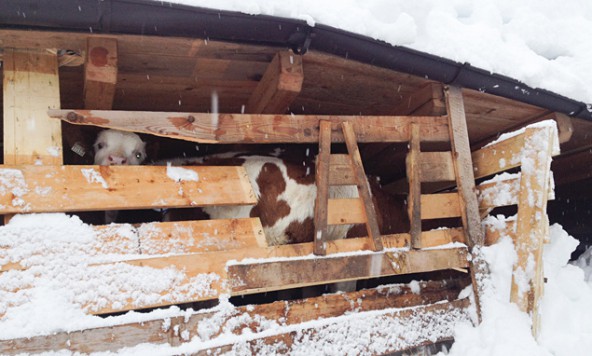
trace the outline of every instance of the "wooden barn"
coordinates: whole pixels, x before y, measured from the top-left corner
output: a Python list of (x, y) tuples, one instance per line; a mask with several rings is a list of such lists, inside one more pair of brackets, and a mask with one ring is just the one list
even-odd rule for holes
[[(0, 284), (0, 320), (28, 303), (27, 289), (35, 283), (23, 276), (80, 279), (81, 290), (71, 298), (82, 314), (107, 316), (91, 326), (63, 325), (61, 331), (14, 337), (0, 329), (0, 354), (69, 350), (84, 353), (119, 350), (145, 343), (179, 346), (177, 353), (200, 354), (290, 352), (305, 343), (330, 344), (338, 349), (344, 335), (358, 340), (359, 354), (409, 354), (434, 351), (452, 342), (452, 329), (457, 322), (480, 322), (480, 298), (488, 271), (480, 250), (505, 235), (513, 237), (519, 257), (516, 272), (535, 264), (527, 292), (513, 284), (511, 300), (533, 317), (533, 333), (537, 333), (537, 301), (544, 288), (541, 255), (550, 222), (559, 222), (577, 238), (590, 233), (585, 206), (590, 200), (592, 114), (585, 104), (473, 67), (321, 25), (311, 27), (302, 21), (217, 11), (154, 1), (131, 0), (75, 1), (11, 0), (0, 2), (0, 40), (3, 152), (0, 174), (0, 212), (9, 228), (17, 214), (58, 213), (80, 216), (91, 231), (88, 245), (67, 246), (67, 253), (88, 257), (86, 267), (60, 265), (58, 248), (45, 243), (38, 251), (19, 253), (22, 243), (0, 244), (0, 277), (12, 275), (22, 284)], [(283, 152), (297, 158), (316, 193), (307, 242), (270, 244), (263, 215), (271, 212), (205, 220), (157, 221), (123, 221), (110, 225), (92, 220), (106, 211), (140, 210), (155, 216), (155, 209), (193, 210), (197, 207), (254, 206), (262, 193), (242, 165), (207, 165), (174, 167), (158, 164), (176, 157), (222, 155), (239, 150), (250, 152)], [(92, 146), (98, 132), (105, 128), (138, 133), (147, 144), (148, 161), (145, 165), (94, 166)], [(380, 226), (393, 215), (381, 216), (368, 177), (380, 182), (382, 191), (407, 203), (401, 212), (407, 222), (384, 234)], [(361, 237), (329, 239), (331, 226), (354, 224), (363, 228)], [(357, 289), (328, 294), (310, 287), (357, 281)], [(329, 194), (333, 186), (352, 186), (358, 197), (336, 199)], [(181, 348), (196, 338), (204, 342), (200, 350)], [(129, 283), (101, 277), (118, 270)], [(172, 279), (168, 288), (151, 282), (161, 276)], [(500, 212), (514, 218), (483, 224)], [(175, 317), (154, 310), (177, 305)], [(96, 297), (92, 290), (116, 290)], [(152, 288), (147, 294), (137, 275)], [(65, 240), (75, 240), (78, 229)]]

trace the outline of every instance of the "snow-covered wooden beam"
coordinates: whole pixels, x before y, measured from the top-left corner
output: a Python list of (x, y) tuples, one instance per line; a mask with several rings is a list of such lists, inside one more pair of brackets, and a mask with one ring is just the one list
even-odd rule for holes
[[(157, 298), (141, 298), (130, 300), (116, 300), (89, 301), (82, 307), (90, 313), (101, 314), (143, 308), (215, 299), (222, 295), (242, 295), (288, 288), (328, 283), (341, 280), (361, 279), (392, 275), (426, 272), (443, 269), (463, 269), (468, 266), (466, 248), (460, 247), (416, 251), (398, 250), (387, 250), (379, 252), (371, 252), (368, 237), (327, 242), (327, 257), (313, 257), (313, 243), (295, 244), (261, 248), (257, 247), (207, 253), (190, 254), (123, 261), (116, 264), (95, 266), (102, 270), (108, 266), (117, 269), (150, 268), (144, 272), (157, 274), (163, 269), (173, 269), (183, 274), (171, 290), (162, 291)], [(385, 246), (397, 245), (403, 247), (408, 241), (408, 234), (381, 236)], [(130, 292), (121, 290), (122, 296)], [(324, 267), (316, 273), (320, 265)], [(282, 270), (282, 275), (275, 274)]]
[(268, 67), (256, 88), (253, 92), (246, 106), (245, 112), (253, 114), (282, 114), (286, 112), (293, 101), (300, 93), (304, 77), (302, 62), (302, 56), (294, 54), (290, 51), (281, 51), (276, 54)]
[(185, 167), (145, 166), (66, 166), (56, 167), (28, 165), (26, 166), (4, 166), (0, 168), (0, 174), (2, 185), (0, 191), (0, 213), (58, 212), (73, 211), (140, 209), (222, 205), (251, 205), (257, 202), (246, 172), (243, 167)]
[(353, 122), (357, 142), (407, 142), (409, 138), (409, 124), (414, 121), (420, 125), (420, 136), (423, 141), (447, 142), (449, 138), (447, 116), (341, 116), (293, 115), (227, 114), (193, 113), (115, 111), (86, 110), (49, 110), (49, 116), (75, 124), (91, 125), (105, 127), (203, 143), (317, 143), (319, 138), (319, 120), (328, 120), (332, 122), (332, 142), (345, 142), (340, 126), (343, 121)]
[[(338, 317), (348, 313), (361, 313), (389, 308), (406, 308), (448, 300), (454, 300), (463, 286), (453, 281), (445, 282), (419, 282), (420, 293), (414, 293), (411, 287), (406, 285), (398, 285), (391, 287), (382, 287), (354, 292), (325, 295), (318, 297), (292, 301), (279, 301), (267, 304), (236, 307), (229, 314), (228, 310), (198, 312), (194, 314), (83, 330), (36, 337), (0, 341), (0, 353), (8, 355), (18, 353), (33, 353), (63, 350), (85, 353), (110, 351), (114, 352), (125, 347), (131, 347), (143, 343), (179, 345), (198, 336), (199, 326), (212, 320), (219, 320), (217, 327), (211, 329), (207, 336), (210, 341), (219, 337), (231, 340), (242, 341), (241, 334), (251, 334), (271, 331), (262, 324), (262, 320), (275, 320), (279, 327), (294, 326), (321, 318)], [(453, 309), (457, 308), (465, 313), (469, 303), (465, 300), (459, 302), (439, 303)]]
[[(126, 224), (114, 224), (94, 226), (88, 226), (95, 231), (96, 241), (89, 249), (99, 255), (119, 254), (124, 255), (154, 255), (199, 253), (267, 246), (259, 218), (242, 218), (240, 219), (220, 219), (206, 220), (144, 223), (137, 226), (133, 226)], [(0, 265), (0, 272), (11, 270), (23, 270), (31, 267), (43, 259), (38, 259), (45, 251), (33, 251), (30, 257), (25, 260), (26, 268), (22, 263), (16, 262)], [(11, 247), (5, 246), (0, 246), (0, 257), (5, 257)]]
[(511, 294), (511, 301), (517, 304), (521, 310), (529, 313), (532, 318), (532, 330), (535, 337), (537, 337), (540, 329), (539, 303), (543, 293), (544, 285), (543, 262), (543, 244), (549, 239), (549, 222), (547, 214), (547, 193), (550, 183), (550, 169), (552, 153), (557, 150), (558, 142), (557, 131), (555, 125), (548, 125), (537, 127), (527, 127), (524, 134), (524, 147), (521, 159), (521, 176), (516, 231), (515, 245), (518, 258), (513, 271)]
[(86, 109), (96, 109), (109, 110), (112, 108), (115, 95), (115, 89), (117, 82), (118, 64), (117, 41), (115, 38), (98, 37), (89, 37), (87, 41), (86, 57), (84, 72), (84, 104)]
[(48, 120), (47, 109), (60, 109), (60, 97), (57, 55), (44, 49), (18, 49), (4, 48), (3, 68), (3, 96), (4, 164), (48, 164), (57, 165), (62, 164), (62, 139), (60, 123), (53, 120)]

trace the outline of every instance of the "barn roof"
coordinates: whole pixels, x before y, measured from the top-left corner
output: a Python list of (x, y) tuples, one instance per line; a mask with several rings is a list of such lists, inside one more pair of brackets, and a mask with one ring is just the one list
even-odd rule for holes
[(82, 0), (72, 1), (50, 0), (8, 0), (0, 3), (0, 27), (101, 33), (108, 34), (128, 34), (156, 36), (190, 37), (293, 49), (297, 54), (311, 50), (326, 53), (448, 84), (452, 84), (511, 99), (583, 119), (592, 119), (592, 111), (588, 110), (586, 104), (543, 89), (532, 88), (514, 79), (485, 71), (466, 63), (460, 63), (400, 46), (393, 46), (384, 42), (320, 24), (309, 26), (305, 21), (261, 15), (250, 15), (236, 12), (222, 11), (164, 2), (141, 0)]

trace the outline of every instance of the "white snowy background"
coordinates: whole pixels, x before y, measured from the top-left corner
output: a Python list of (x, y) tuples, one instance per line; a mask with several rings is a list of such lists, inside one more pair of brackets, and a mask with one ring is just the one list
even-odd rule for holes
[[(449, 1), (427, 0), (410, 1), (406, 0), (266, 0), (180, 0), (174, 2), (253, 14), (262, 14), (306, 20), (310, 25), (323, 24), (448, 58), (520, 80), (529, 86), (547, 89), (577, 100), (592, 104), (592, 0), (523, 0), (455, 0)], [(536, 341), (530, 334), (530, 318), (508, 302), (512, 265), (516, 258), (511, 239), (504, 238), (497, 244), (484, 250), (491, 269), (494, 286), (483, 302), (484, 321), (480, 326), (458, 325), (455, 335), (456, 343), (446, 354), (453, 355), (587, 355), (592, 354), (592, 250), (585, 253), (580, 260), (570, 264), (568, 259), (578, 242), (556, 224), (551, 227), (551, 242), (545, 248), (545, 274), (548, 280), (541, 306), (542, 324), (541, 336)], [(24, 274), (8, 272), (0, 274), (0, 314), (5, 314), (0, 323), (0, 337), (6, 338), (128, 322), (184, 314), (174, 308), (141, 315), (133, 313), (107, 320), (85, 314), (74, 302), (80, 298), (94, 298), (90, 279), (88, 287), (69, 285), (63, 267), (74, 274), (79, 267), (88, 265), (87, 255), (76, 255), (69, 248), (86, 252), (91, 251), (96, 238), (79, 220), (58, 214), (16, 218), (8, 225), (0, 228), (0, 247), (11, 248), (17, 255), (1, 255), (0, 264), (12, 259), (25, 260), (33, 266)], [(194, 340), (179, 348), (145, 345), (125, 350), (125, 354), (147, 355), (192, 352), (206, 346), (199, 340)], [(48, 262), (54, 280), (37, 280), (34, 265)], [(23, 291), (13, 301), (19, 305), (7, 305), (2, 295), (19, 289)], [(152, 283), (175, 283), (177, 276), (171, 271), (164, 280)], [(52, 257), (56, 261), (39, 261), (40, 253)], [(136, 278), (153, 279), (149, 272)], [(76, 240), (67, 237), (71, 231), (76, 231)], [(132, 271), (122, 277), (127, 281), (134, 275)], [(58, 245), (67, 246), (65, 250), (51, 249)], [(106, 256), (107, 261), (117, 260), (118, 256)], [(82, 246), (86, 242), (91, 243), (91, 248)]]

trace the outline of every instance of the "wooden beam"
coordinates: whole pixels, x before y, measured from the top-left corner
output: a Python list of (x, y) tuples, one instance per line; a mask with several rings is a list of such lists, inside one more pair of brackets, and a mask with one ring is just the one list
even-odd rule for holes
[(392, 112), (397, 115), (446, 115), (446, 106), (442, 84), (440, 83), (431, 82), (425, 85), (408, 97), (401, 100), (401, 102)]
[[(423, 355), (431, 353), (421, 347), (453, 340), (453, 332), (458, 323), (468, 323), (470, 319), (468, 309), (471, 303), (467, 298), (455, 301), (428, 305), (410, 309), (398, 310), (391, 310), (371, 315), (376, 320), (380, 320), (380, 326), (365, 330), (362, 340), (358, 339), (356, 352), (363, 354)], [(345, 335), (351, 335), (355, 332), (361, 332), (354, 318), (349, 323), (337, 321), (281, 333), (257, 337), (241, 342), (241, 350), (246, 350), (251, 355), (266, 354), (275, 346), (283, 353), (290, 354), (292, 349), (301, 350), (298, 346), (304, 339), (309, 342), (306, 352), (314, 354), (323, 354), (327, 349), (327, 339), (341, 339)], [(199, 351), (198, 355), (214, 355), (232, 353), (237, 344), (228, 344)], [(336, 354), (346, 354), (352, 350), (348, 345), (339, 343), (330, 345), (330, 350)], [(438, 325), (437, 333), (426, 333), (426, 325)], [(418, 353), (413, 353), (413, 349), (420, 347)], [(402, 329), (406, 330), (400, 334), (395, 332)], [(380, 346), (373, 347), (380, 340)]]
[(446, 181), (451, 182), (455, 181), (453, 160), (451, 152), (420, 152), (419, 158), (420, 182), (442, 182)]
[(202, 143), (317, 143), (319, 139), (319, 121), (324, 120), (332, 121), (333, 127), (332, 142), (344, 142), (343, 134), (338, 126), (343, 122), (353, 122), (357, 142), (407, 142), (409, 138), (409, 122), (417, 122), (420, 126), (420, 135), (423, 141), (445, 142), (449, 140), (447, 117), (405, 116), (335, 116), (299, 115), (219, 114), (212, 121), (212, 114), (198, 113), (142, 112), (84, 110), (49, 110), (50, 116), (76, 124), (82, 124), (142, 133)]
[[(92, 247), (98, 254), (112, 254), (151, 255), (199, 253), (267, 246), (259, 218), (245, 218), (241, 219), (223, 219), (151, 223), (147, 223), (134, 227), (127, 225), (117, 224), (90, 226), (94, 231), (96, 236), (95, 243)], [(0, 265), (0, 272), (11, 270), (22, 270), (27, 269), (18, 263)], [(4, 254), (10, 247), (2, 245), (0, 252)], [(33, 251), (33, 255), (41, 255), (46, 251)], [(39, 259), (30, 259), (35, 263)]]
[(324, 120), (320, 122), (319, 149), (319, 153), (316, 160), (316, 170), (315, 181), (317, 189), (317, 194), (315, 198), (314, 219), (315, 234), (313, 238), (314, 244), (314, 255), (326, 255), (326, 237), (328, 225), (328, 207), (329, 185), (331, 147), (331, 123)]
[(0, 191), (0, 213), (56, 212), (130, 209), (224, 205), (249, 205), (257, 202), (244, 167), (174, 167), (195, 175), (195, 180), (185, 180), (177, 181), (167, 174), (169, 167), (159, 166), (63, 166), (58, 169), (47, 166), (3, 166), (0, 170), (0, 175), (3, 179)]
[(467, 267), (466, 249), (451, 249), (417, 250), (406, 251), (365, 253), (348, 256), (329, 256), (319, 259), (304, 258), (270, 262), (244, 263), (235, 263), (227, 265), (228, 275), (229, 280), (235, 282), (232, 288), (233, 293), (242, 292), (262, 292), (268, 290), (290, 288), (332, 282), (369, 278), (392, 275), (427, 272), (446, 269), (463, 268)]
[(329, 177), (329, 185), (355, 185), (356, 183), (352, 168), (352, 165), (350, 156), (346, 154), (331, 154), (329, 168), (330, 166)]
[(365, 173), (352, 123), (348, 122), (343, 122), (342, 127), (347, 147), (352, 163), (352, 169), (355, 177), (360, 198), (363, 203), (363, 210), (364, 220), (373, 251), (379, 251), (383, 249), (380, 237), (380, 232), (376, 212), (368, 179)]
[(551, 126), (541, 128), (527, 128), (524, 141), (524, 151), (522, 159), (522, 166), (516, 232), (515, 246), (518, 257), (513, 273), (511, 293), (511, 301), (517, 304), (520, 310), (527, 312), (532, 316), (533, 320), (532, 328), (534, 336), (537, 337), (540, 329), (540, 317), (538, 313), (538, 304), (543, 293), (544, 282), (542, 253), (544, 243), (548, 238), (549, 223), (546, 211), (547, 205), (547, 194), (549, 183), (550, 166), (556, 131)]
[(117, 39), (113, 38), (98, 37), (88, 37), (87, 44), (84, 78), (84, 104), (86, 109), (95, 109), (108, 110), (112, 109), (115, 95), (115, 90), (117, 82), (118, 64)]
[(481, 321), (481, 298), (484, 292), (484, 279), (488, 272), (487, 265), (480, 254), (484, 241), (484, 234), (479, 213), (479, 208), (475, 186), (475, 181), (464, 108), (462, 93), (459, 87), (448, 87), (445, 92), (450, 133), (451, 146), (460, 201), (461, 217), (465, 231), (467, 244), (472, 255), (471, 266), (471, 275), (478, 320)]
[(5, 47), (3, 63), (3, 94), (4, 164), (16, 165), (27, 164), (33, 164), (58, 165), (62, 164), (62, 140), (60, 123), (53, 120), (48, 120), (47, 109), (60, 109), (60, 98), (57, 56), (44, 50), (17, 50)]
[(246, 112), (256, 114), (282, 114), (286, 112), (293, 101), (299, 94), (302, 88), (304, 78), (302, 62), (302, 57), (289, 51), (281, 51), (276, 54), (250, 98), (246, 107)]
[(408, 207), (408, 212), (410, 224), (411, 246), (413, 248), (419, 248), (421, 245), (420, 238), (421, 240), (422, 223), (421, 184), (420, 157), (421, 153), (420, 148), (419, 125), (412, 123), (410, 133), (410, 145), (409, 152), (406, 159), (406, 165), (407, 177), (409, 184)]
[[(256, 320), (275, 320), (282, 326), (296, 325), (321, 318), (337, 317), (349, 313), (357, 313), (390, 308), (404, 308), (446, 300), (453, 301), (462, 286), (458, 283), (444, 282), (420, 282), (421, 294), (414, 293), (410, 287), (405, 285), (398, 285), (394, 288), (382, 287), (355, 292), (324, 295), (319, 297), (290, 301), (279, 301), (267, 304), (236, 307), (230, 314), (227, 309), (223, 311), (197, 312), (191, 315), (144, 321), (140, 323), (130, 323), (34, 337), (8, 340), (0, 340), (0, 353), (7, 355), (22, 353), (35, 353), (64, 350), (81, 353), (103, 352), (108, 351), (115, 352), (125, 347), (131, 347), (143, 343), (179, 345), (197, 336), (201, 325), (209, 320), (220, 319), (219, 327), (210, 333), (209, 339), (215, 339), (226, 330), (229, 336), (261, 332), (262, 324)], [(466, 301), (459, 306), (465, 310), (469, 305)], [(449, 307), (457, 307), (456, 302)]]

